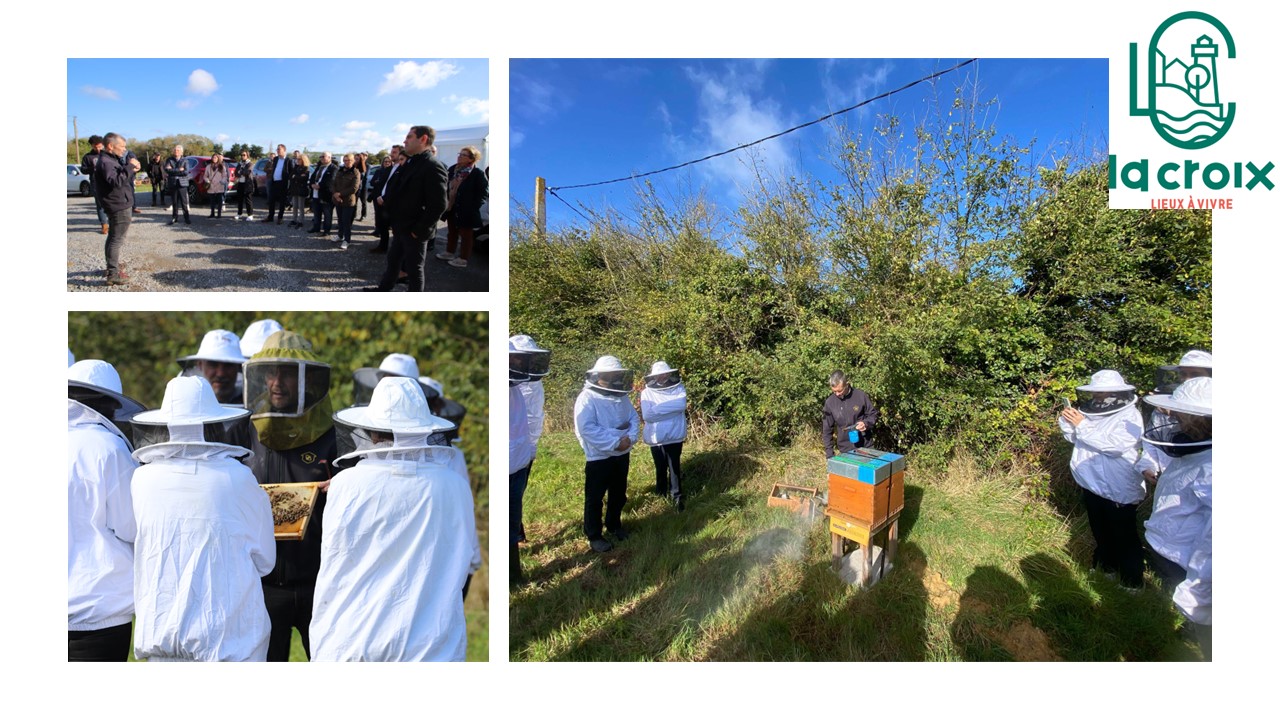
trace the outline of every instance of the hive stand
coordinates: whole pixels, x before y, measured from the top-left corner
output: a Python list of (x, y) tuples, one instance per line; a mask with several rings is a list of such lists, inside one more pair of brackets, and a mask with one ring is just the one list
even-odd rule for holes
[(900, 513), (895, 513), (884, 521), (873, 527), (854, 518), (829, 508), (825, 513), (830, 520), (833, 571), (839, 572), (846, 556), (845, 547), (846, 540), (856, 543), (862, 548), (862, 570), (859, 581), (864, 588), (871, 584), (872, 574), (873, 545), (876, 535), (882, 535), (883, 561), (880, 578), (892, 567), (896, 552), (898, 540), (898, 522)]

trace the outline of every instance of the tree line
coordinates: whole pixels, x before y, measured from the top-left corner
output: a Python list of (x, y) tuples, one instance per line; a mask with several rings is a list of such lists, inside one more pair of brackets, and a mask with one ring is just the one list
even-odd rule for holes
[[(138, 157), (149, 159), (158, 153), (162, 158), (169, 158), (175, 145), (182, 145), (186, 156), (210, 156), (216, 152), (238, 162), (241, 151), (248, 151), (251, 160), (273, 155), (276, 148), (265, 148), (261, 145), (237, 142), (227, 147), (204, 136), (192, 134), (177, 134), (143, 140), (126, 138), (127, 147)], [(79, 164), (84, 154), (92, 151), (87, 136), (67, 141), (67, 163)], [(301, 150), (308, 155), (313, 164), (319, 161), (323, 151), (311, 151), (305, 148), (289, 148), (290, 154), (294, 150)], [(380, 149), (377, 153), (370, 152), (370, 163), (380, 163), (389, 153), (389, 149)], [(143, 161), (144, 171), (147, 164)], [(340, 156), (335, 151), (335, 158)]]
[(806, 177), (773, 178), (761, 169), (742, 206), (726, 217), (698, 196), (664, 200), (650, 185), (639, 186), (630, 220), (612, 211), (541, 236), (527, 217), (513, 221), (510, 279), (511, 333), (528, 333), (555, 353), (546, 388), (550, 421), (567, 427), (583, 373), (599, 354), (612, 353), (637, 370), (660, 358), (684, 370), (692, 410), (743, 438), (780, 445), (818, 427), (828, 374), (840, 368), (873, 398), (882, 413), (873, 440), (878, 446), (908, 451), (916, 462), (942, 462), (961, 447), (994, 461), (1016, 454), (1044, 458), (1054, 437), (1053, 417), (1064, 399), (1096, 369), (1115, 368), (1140, 389), (1150, 389), (1154, 370), (1192, 348), (1211, 350), (1211, 215), (1202, 211), (1109, 210), (1106, 157), (1037, 161), (1032, 146), (998, 134), (986, 102), (970, 87), (934, 101), (931, 111), (910, 125), (895, 115), (882, 116), (867, 134), (842, 134), (834, 155), (840, 181), (822, 183)]

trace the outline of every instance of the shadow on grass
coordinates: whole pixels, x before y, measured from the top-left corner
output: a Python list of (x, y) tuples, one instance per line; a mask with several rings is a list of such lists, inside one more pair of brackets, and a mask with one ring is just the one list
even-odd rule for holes
[[(744, 487), (746, 480), (759, 471), (760, 464), (736, 447), (690, 455), (683, 464), (687, 503), (684, 513), (675, 513), (666, 500), (648, 494), (649, 485), (632, 472), (623, 522), (631, 537), (606, 554), (590, 553), (578, 522), (562, 523), (529, 534), (533, 541), (522, 550), (529, 585), (511, 594), (511, 652), (517, 660), (531, 643), (545, 643), (554, 660), (614, 660), (651, 658), (664, 652), (686, 621), (669, 619), (703, 615), (717, 587), (733, 576), (738, 554), (728, 550), (734, 539), (703, 531), (722, 517), (741, 512), (744, 505), (758, 499)], [(601, 645), (592, 641), (604, 632), (611, 640)], [(637, 613), (649, 621), (636, 622)]]

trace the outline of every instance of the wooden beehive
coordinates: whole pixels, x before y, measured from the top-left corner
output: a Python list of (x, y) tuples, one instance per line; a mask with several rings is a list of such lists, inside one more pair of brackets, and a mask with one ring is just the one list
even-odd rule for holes
[(779, 483), (775, 483), (766, 504), (771, 507), (782, 507), (808, 518), (814, 518), (816, 507), (815, 501), (817, 489)]
[[(833, 457), (828, 462), (828, 508), (872, 527), (879, 527), (904, 508), (905, 470), (893, 471), (895, 459), (880, 459), (850, 453)], [(896, 460), (901, 461), (903, 456), (896, 456)]]

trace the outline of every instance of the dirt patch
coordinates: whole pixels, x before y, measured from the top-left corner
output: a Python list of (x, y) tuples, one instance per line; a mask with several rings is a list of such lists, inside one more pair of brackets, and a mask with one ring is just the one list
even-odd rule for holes
[(1060, 661), (1063, 659), (1054, 650), (1045, 632), (1031, 624), (1028, 620), (1024, 619), (1017, 622), (994, 639), (1018, 661)]

